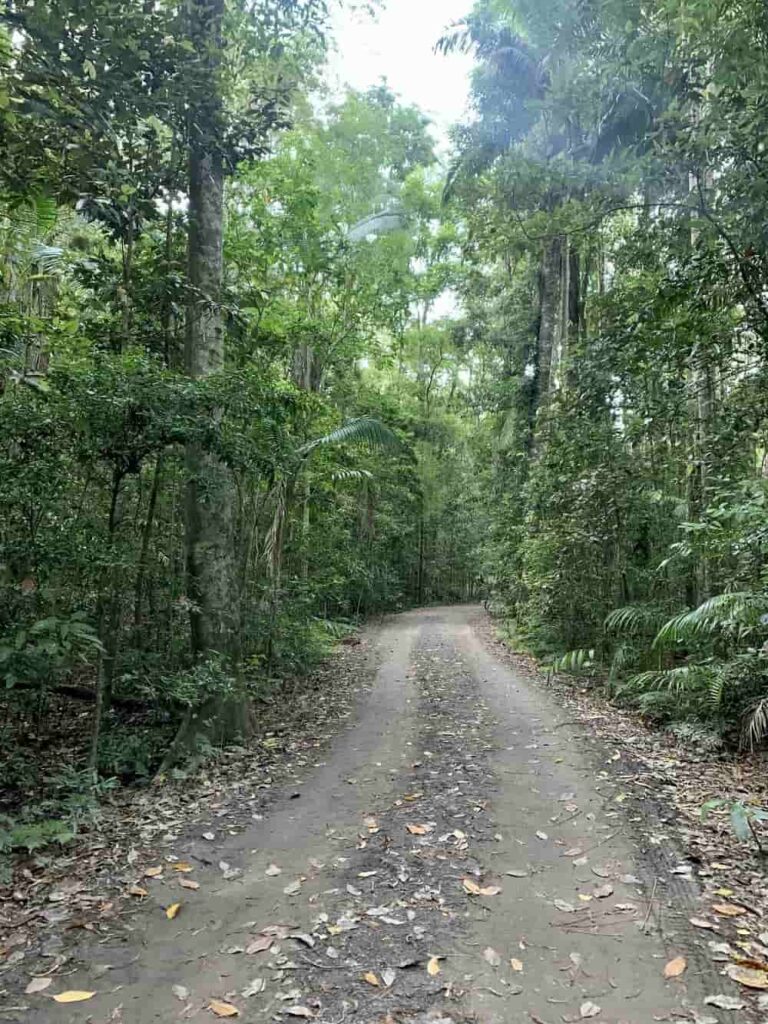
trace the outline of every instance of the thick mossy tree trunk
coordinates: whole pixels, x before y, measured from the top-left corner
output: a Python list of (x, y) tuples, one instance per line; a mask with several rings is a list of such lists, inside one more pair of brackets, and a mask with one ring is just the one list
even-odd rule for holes
[[(220, 305), (223, 265), (223, 211), (224, 165), (221, 145), (223, 116), (220, 76), (224, 0), (194, 0), (190, 5), (190, 34), (198, 60), (190, 112), (189, 171), (188, 299), (186, 331), (185, 364), (188, 375), (196, 380), (222, 371), (226, 347)], [(235, 487), (231, 472), (217, 455), (192, 442), (186, 450), (187, 481), (185, 511), (187, 584), (190, 603), (192, 653), (197, 660), (219, 659), (228, 672), (239, 680), (239, 621), (234, 552)], [(187, 737), (203, 731), (222, 741), (248, 732), (249, 710), (245, 692), (238, 683), (235, 693), (224, 698), (213, 695), (191, 716), (186, 729)]]

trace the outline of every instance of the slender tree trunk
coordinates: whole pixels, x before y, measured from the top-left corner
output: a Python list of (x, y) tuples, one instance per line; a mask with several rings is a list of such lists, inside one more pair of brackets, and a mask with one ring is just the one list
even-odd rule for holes
[(141, 545), (136, 574), (134, 606), (134, 629), (136, 633), (136, 641), (141, 647), (141, 625), (143, 614), (144, 587), (149, 557), (149, 550), (154, 524), (155, 512), (162, 478), (164, 457), (161, 451), (156, 458), (146, 516), (142, 534)]
[(88, 765), (92, 773), (97, 773), (99, 752), (103, 721), (111, 703), (115, 664), (118, 652), (120, 623), (120, 569), (116, 560), (115, 541), (121, 518), (121, 497), (124, 475), (118, 470), (114, 470), (112, 480), (107, 530), (107, 544), (110, 560), (107, 582), (99, 597), (97, 613), (97, 630), (101, 648), (98, 661), (95, 691), (95, 702)]

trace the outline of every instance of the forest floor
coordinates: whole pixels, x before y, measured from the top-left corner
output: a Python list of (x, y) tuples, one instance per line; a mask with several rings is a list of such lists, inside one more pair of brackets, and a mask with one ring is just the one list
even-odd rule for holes
[(705, 787), (752, 786), (748, 765), (690, 761), (629, 717), (576, 690), (547, 685), (531, 666), (499, 645), (478, 608), (418, 610), (385, 620), (328, 670), (341, 681), (315, 700), (303, 732), (262, 748), (259, 757), (237, 753), (206, 781), (143, 795), (128, 829), (125, 811), (106, 821), (97, 840), (41, 874), (29, 871), (0, 912), (8, 935), (0, 943), (0, 1019), (41, 1024), (55, 1021), (138, 1024), (173, 1020), (316, 1021), (320, 1024), (555, 1024), (589, 1020), (602, 1024), (690, 1021), (706, 1024), (766, 1017), (745, 981), (759, 986), (768, 954), (759, 930), (767, 888), (759, 864), (716, 823), (699, 827), (695, 807)]

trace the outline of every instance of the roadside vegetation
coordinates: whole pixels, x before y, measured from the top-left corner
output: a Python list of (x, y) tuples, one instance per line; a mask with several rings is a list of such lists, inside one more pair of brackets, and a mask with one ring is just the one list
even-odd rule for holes
[(365, 618), (417, 605), (486, 599), (524, 647), (553, 665), (587, 674), (684, 741), (712, 749), (759, 750), (768, 736), (766, 291), (768, 19), (761, 1), (483, 0), (436, 45), (474, 54), (473, 116), (454, 130), (450, 157), (438, 160), (427, 119), (386, 87), (329, 96), (324, 85), (330, 14), (324, 0), (193, 0), (191, 4), (34, 1), (7, 4), (0, 25), (0, 593), (0, 852), (68, 841), (114, 789), (185, 771), (223, 746), (252, 735), (283, 694)]

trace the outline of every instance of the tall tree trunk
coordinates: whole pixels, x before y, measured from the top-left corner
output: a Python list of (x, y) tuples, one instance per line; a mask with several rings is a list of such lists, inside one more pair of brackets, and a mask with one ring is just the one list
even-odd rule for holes
[[(195, 380), (220, 372), (224, 363), (224, 334), (220, 306), (223, 265), (223, 204), (224, 172), (221, 145), (222, 106), (220, 76), (224, 0), (193, 0), (190, 6), (191, 38), (199, 59), (195, 94), (190, 113), (188, 279), (189, 297), (187, 311), (185, 362), (187, 374)], [(185, 509), (187, 582), (190, 605), (192, 653), (197, 660), (217, 655), (237, 677), (239, 637), (234, 551), (234, 483), (228, 467), (215, 455), (193, 442), (186, 449), (187, 488)], [(207, 702), (198, 719), (215, 720), (215, 732), (222, 740), (247, 731), (248, 702), (243, 693), (225, 701)]]
[(553, 382), (552, 377), (553, 357), (556, 353), (563, 310), (562, 292), (563, 262), (563, 239), (557, 235), (547, 243), (543, 256), (539, 277), (539, 307), (540, 311), (537, 335), (537, 349), (534, 402), (534, 415), (547, 408)]

